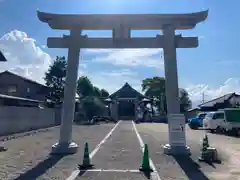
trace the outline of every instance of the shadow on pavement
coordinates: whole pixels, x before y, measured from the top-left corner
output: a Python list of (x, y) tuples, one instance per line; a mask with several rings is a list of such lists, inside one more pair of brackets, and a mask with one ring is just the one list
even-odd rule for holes
[(83, 176), (87, 171), (88, 170), (80, 170), (79, 174), (77, 175), (79, 176)]
[(204, 174), (200, 169), (200, 168), (199, 164), (192, 160), (192, 158), (188, 156), (173, 156), (177, 162), (183, 170), (190, 180), (210, 180), (209, 178), (204, 175)]
[(18, 177), (13, 180), (25, 180), (36, 179), (40, 176), (44, 174), (45, 172), (56, 164), (58, 164), (56, 163), (64, 157), (65, 156), (59, 155), (48, 155), (50, 156), (46, 159), (37, 164), (36, 166), (26, 172), (22, 174)]
[(149, 171), (147, 172), (143, 172), (144, 176), (148, 179), (152, 178), (151, 177), (151, 172)]

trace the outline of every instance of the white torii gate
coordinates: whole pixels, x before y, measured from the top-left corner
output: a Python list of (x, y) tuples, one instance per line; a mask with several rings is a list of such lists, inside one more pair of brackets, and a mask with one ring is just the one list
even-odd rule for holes
[[(185, 123), (184, 116), (180, 114), (180, 110), (179, 97), (176, 52), (176, 48), (194, 48), (198, 46), (198, 37), (183, 37), (180, 35), (175, 35), (175, 30), (179, 29), (180, 30), (192, 29), (199, 23), (205, 20), (208, 15), (208, 11), (204, 11), (195, 13), (183, 14), (81, 14), (77, 15), (63, 14), (56, 14), (46, 13), (38, 11), (38, 17), (40, 21), (45, 22), (53, 29), (70, 30), (70, 35), (65, 35), (61, 38), (57, 37), (52, 37), (48, 38), (47, 45), (50, 48), (68, 48), (68, 61), (66, 83), (64, 93), (63, 113), (61, 125), (59, 142), (52, 146), (52, 153), (76, 153), (77, 151), (78, 145), (72, 141), (72, 122), (74, 118), (76, 84), (78, 72), (79, 58), (81, 48), (140, 48), (163, 48), (164, 52), (164, 60), (166, 84), (166, 93), (168, 114), (169, 132), (169, 144), (165, 145), (164, 149), (166, 153), (185, 153), (189, 152), (189, 148), (186, 145), (185, 134), (185, 130), (181, 125)], [(86, 36), (82, 36), (81, 33), (84, 30), (112, 30), (112, 38), (90, 38)], [(155, 37), (151, 37), (131, 38), (131, 30), (162, 30), (164, 35), (158, 35)]]

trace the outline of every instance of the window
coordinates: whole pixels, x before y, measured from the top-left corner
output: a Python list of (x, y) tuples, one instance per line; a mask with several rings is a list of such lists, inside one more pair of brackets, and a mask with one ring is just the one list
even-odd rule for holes
[(27, 93), (30, 93), (30, 88), (27, 88)]
[(17, 88), (16, 85), (11, 85), (9, 86), (8, 87), (8, 93), (12, 93), (17, 92)]
[(198, 115), (199, 119), (204, 119), (204, 118), (206, 115), (206, 113), (202, 113)]
[(224, 113), (216, 113), (213, 118), (214, 119), (224, 119)]
[(210, 118), (211, 119), (212, 118), (214, 114), (212, 113), (208, 113), (206, 116), (206, 118)]

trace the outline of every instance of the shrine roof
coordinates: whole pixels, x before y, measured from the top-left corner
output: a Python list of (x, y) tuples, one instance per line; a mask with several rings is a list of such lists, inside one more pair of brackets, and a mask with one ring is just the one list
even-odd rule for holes
[(141, 99), (145, 98), (145, 96), (133, 88), (132, 87), (131, 85), (130, 85), (126, 82), (121, 88), (109, 96), (110, 99), (121, 98), (136, 98), (136, 97)]
[(112, 29), (117, 27), (121, 24), (127, 27), (126, 28), (139, 30), (148, 29), (162, 29), (164, 25), (172, 24), (177, 29), (191, 29), (195, 27), (197, 23), (199, 23), (203, 21), (207, 18), (208, 14), (208, 10), (204, 11), (192, 13), (178, 14), (58, 14), (48, 13), (37, 11), (37, 14), (40, 21), (48, 23), (51, 28), (56, 29), (69, 29), (76, 28), (88, 30), (105, 30)]

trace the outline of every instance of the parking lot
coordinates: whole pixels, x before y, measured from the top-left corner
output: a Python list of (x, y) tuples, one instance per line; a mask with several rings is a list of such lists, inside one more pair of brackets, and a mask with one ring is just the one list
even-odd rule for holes
[[(217, 148), (222, 161), (221, 164), (209, 164), (197, 162), (200, 154), (201, 140), (204, 134), (203, 130), (192, 130), (186, 126), (186, 130), (187, 144), (191, 147), (191, 157), (176, 157), (164, 155), (162, 146), (168, 142), (168, 128), (167, 124), (148, 123), (134, 124), (130, 121), (122, 121), (117, 124), (105, 124), (86, 126), (73, 126), (73, 139), (79, 146), (78, 154), (61, 157), (48, 155), (51, 149), (51, 145), (55, 143), (58, 138), (59, 132), (59, 127), (50, 128), (49, 130), (32, 134), (3, 142), (3, 144), (8, 150), (4, 152), (0, 152), (0, 179), (6, 180), (15, 179), (45, 179), (59, 179), (64, 180), (68, 178), (81, 179), (114, 179), (118, 180), (131, 179), (135, 180), (148, 178), (138, 170), (141, 164), (143, 154), (139, 135), (144, 143), (148, 144), (150, 157), (154, 171), (152, 179), (170, 180), (175, 179), (214, 180), (238, 179), (240, 176), (239, 164), (240, 166), (240, 142), (239, 138), (215, 134), (208, 134), (210, 145)], [(82, 163), (84, 147), (85, 142), (89, 142), (89, 149), (91, 157), (91, 161), (94, 166), (94, 170), (82, 173), (78, 171), (77, 165)], [(114, 130), (109, 134), (114, 127)], [(109, 136), (105, 139), (108, 134)]]

